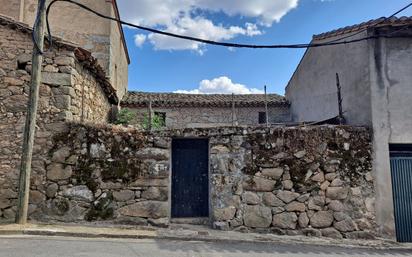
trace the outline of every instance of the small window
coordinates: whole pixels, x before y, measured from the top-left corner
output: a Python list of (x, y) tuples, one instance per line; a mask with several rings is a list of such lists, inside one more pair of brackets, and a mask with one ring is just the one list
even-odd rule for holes
[(157, 119), (159, 123), (159, 124), (161, 127), (165, 127), (166, 125), (166, 112), (154, 112), (155, 119)]
[(266, 113), (264, 112), (259, 112), (259, 124), (265, 124), (266, 122)]

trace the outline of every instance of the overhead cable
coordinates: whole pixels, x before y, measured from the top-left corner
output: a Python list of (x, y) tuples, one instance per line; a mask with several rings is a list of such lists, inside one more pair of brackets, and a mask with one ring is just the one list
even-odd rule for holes
[(176, 38), (193, 41), (205, 44), (227, 47), (234, 48), (271, 49), (277, 49), (286, 48), (291, 49), (310, 48), (346, 44), (364, 41), (377, 38), (384, 38), (395, 37), (391, 35), (376, 35), (364, 37), (357, 39), (343, 40), (352, 37), (366, 30), (366, 29), (375, 27), (383, 23), (412, 6), (412, 2), (388, 17), (354, 34), (338, 39), (327, 42), (319, 43), (290, 44), (261, 45), (224, 42), (220, 42), (204, 39), (167, 32), (126, 22), (120, 19), (105, 15), (96, 11), (85, 5), (72, 0), (53, 0), (48, 6), (46, 12), (46, 21), (49, 40), (50, 44), (52, 44), (52, 38), (49, 21), (49, 14), (52, 6), (58, 2), (67, 2), (78, 6), (85, 10), (94, 14), (102, 18), (118, 22), (124, 25), (153, 33)]

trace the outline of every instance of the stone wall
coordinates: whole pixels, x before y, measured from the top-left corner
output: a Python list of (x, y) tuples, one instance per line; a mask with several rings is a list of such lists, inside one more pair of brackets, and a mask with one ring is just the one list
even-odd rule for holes
[[(213, 127), (220, 126), (232, 126), (232, 108), (211, 107), (209, 108), (153, 108), (154, 112), (166, 112), (166, 127), (171, 129)], [(238, 107), (235, 111), (235, 122), (239, 125), (259, 125), (259, 112), (265, 112), (265, 107)], [(269, 107), (269, 119), (270, 123), (281, 123), (290, 121), (289, 110), (287, 107)], [(144, 117), (148, 115), (148, 108), (127, 108), (136, 114), (132, 124), (139, 125), (143, 123)]]
[(245, 133), (228, 137), (211, 137), (211, 158), (212, 202), (214, 226), (221, 229), (228, 229), (270, 231), (275, 233), (292, 235), (301, 234), (342, 238), (371, 237), (375, 226), (374, 203), (374, 190), (371, 171), (370, 146), (370, 136), (367, 129), (343, 127), (314, 127), (310, 128), (298, 128), (276, 129), (264, 132)]
[(70, 124), (65, 132), (54, 138), (54, 148), (50, 153), (47, 168), (47, 178), (43, 183), (43, 190), (39, 190), (35, 193), (44, 196), (35, 209), (31, 216), (32, 219), (48, 222), (57, 221), (70, 222), (93, 221), (108, 222), (116, 224), (145, 225), (149, 223), (157, 225), (168, 225), (168, 201), (169, 169), (169, 157), (168, 142), (147, 136), (136, 130), (119, 127), (99, 127), (76, 124)]
[[(83, 48), (93, 53), (93, 56), (98, 59), (99, 63), (104, 69), (112, 84), (117, 90), (119, 98), (123, 96), (127, 87), (128, 61), (127, 51), (123, 42), (121, 27), (115, 22), (99, 18), (75, 5), (62, 2), (54, 4), (50, 12), (50, 24), (53, 35), (62, 38), (67, 41), (76, 43)], [(23, 22), (32, 27), (36, 15), (38, 0), (14, 0), (6, 2), (0, 6), (0, 15), (5, 15), (10, 17), (17, 21)], [(94, 10), (107, 16), (116, 17), (114, 1), (107, 1), (103, 0), (99, 1), (81, 0), (77, 1), (83, 4)]]
[[(75, 47), (66, 46), (56, 42), (53, 50), (45, 52), (42, 70), (42, 81), (39, 94), (39, 101), (32, 170), (32, 190), (43, 190), (43, 184), (45, 180), (47, 155), (53, 146), (52, 136), (64, 130), (67, 121), (80, 120), (83, 113), (83, 120), (103, 123), (107, 121), (109, 111), (111, 107), (99, 83), (85, 66), (75, 56)], [(31, 66), (32, 43), (30, 34), (26, 33), (25, 29), (17, 30), (16, 26), (8, 24), (2, 21), (0, 25), (0, 170), (0, 220), (10, 220), (14, 218), (17, 199), (17, 183), (19, 171), (22, 139), (28, 100)], [(46, 199), (44, 195), (35, 193), (31, 195), (36, 203)]]
[[(72, 120), (79, 121), (86, 121), (98, 123), (107, 123), (109, 120), (111, 105), (108, 100), (99, 83), (92, 74), (79, 63), (76, 63), (74, 67), (71, 67), (71, 73), (73, 76), (74, 94), (72, 98), (70, 110), (74, 116)], [(69, 92), (73, 93), (73, 89)]]
[(33, 193), (31, 219), (49, 222), (57, 221), (72, 222), (94, 221), (113, 224), (168, 225), (170, 215), (169, 187), (171, 170), (170, 163), (170, 149), (172, 138), (208, 137), (210, 144), (210, 169), (211, 203), (210, 224), (217, 229), (267, 232), (292, 235), (300, 234), (341, 238), (371, 238), (375, 230), (374, 193), (370, 154), (370, 136), (368, 130), (363, 128), (323, 126), (316, 127), (227, 128), (167, 130), (149, 134), (135, 129), (116, 126), (93, 126), (71, 123), (60, 136), (54, 137), (53, 147), (47, 158), (47, 177)]

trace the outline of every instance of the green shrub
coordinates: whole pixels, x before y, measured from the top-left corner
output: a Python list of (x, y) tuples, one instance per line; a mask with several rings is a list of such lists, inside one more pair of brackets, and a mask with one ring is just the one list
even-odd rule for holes
[[(152, 119), (152, 129), (159, 129), (166, 126), (164, 125), (166, 125), (164, 120), (159, 115), (153, 114)], [(143, 123), (142, 126), (144, 129), (148, 129), (149, 127), (149, 118), (147, 114), (146, 114), (143, 119)]]
[(120, 125), (129, 125), (131, 121), (132, 121), (134, 117), (134, 113), (129, 110), (130, 109), (125, 108), (123, 109), (121, 109), (118, 114), (117, 117), (116, 121), (113, 123)]

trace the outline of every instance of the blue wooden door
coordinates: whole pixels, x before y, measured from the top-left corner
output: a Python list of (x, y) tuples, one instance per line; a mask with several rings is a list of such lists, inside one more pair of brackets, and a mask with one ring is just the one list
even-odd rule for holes
[(206, 217), (209, 215), (209, 206), (208, 202), (209, 196), (208, 161), (208, 139), (174, 139), (172, 142), (172, 193), (172, 218)]

